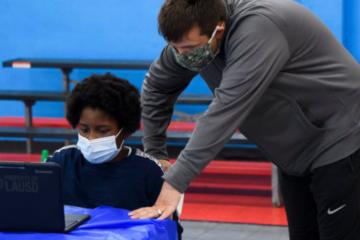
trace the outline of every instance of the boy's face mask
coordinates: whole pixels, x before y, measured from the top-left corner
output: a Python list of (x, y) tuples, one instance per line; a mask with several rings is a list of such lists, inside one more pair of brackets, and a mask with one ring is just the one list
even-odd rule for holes
[(210, 62), (214, 60), (218, 52), (214, 52), (211, 47), (211, 43), (218, 29), (218, 25), (213, 32), (211, 37), (207, 43), (203, 46), (194, 49), (188, 52), (184, 53), (178, 53), (174, 47), (171, 48), (173, 51), (175, 55), (176, 61), (182, 66), (188, 69), (193, 71), (198, 72), (208, 65)]
[(122, 128), (118, 133), (118, 134), (106, 137), (90, 140), (78, 134), (78, 139), (77, 146), (87, 161), (93, 164), (99, 164), (103, 163), (108, 162), (115, 158), (122, 149), (124, 141), (123, 140), (119, 148), (117, 148), (116, 139), (122, 131)]

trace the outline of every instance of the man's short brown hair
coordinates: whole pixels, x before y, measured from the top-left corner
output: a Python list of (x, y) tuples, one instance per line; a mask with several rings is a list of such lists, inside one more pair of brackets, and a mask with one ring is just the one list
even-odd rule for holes
[(158, 18), (158, 29), (160, 34), (169, 42), (177, 42), (181, 40), (185, 34), (187, 34), (194, 26), (199, 26), (202, 35), (206, 35), (210, 37), (216, 26), (219, 21), (225, 21), (226, 17), (225, 3), (224, 0), (166, 0), (162, 6)]

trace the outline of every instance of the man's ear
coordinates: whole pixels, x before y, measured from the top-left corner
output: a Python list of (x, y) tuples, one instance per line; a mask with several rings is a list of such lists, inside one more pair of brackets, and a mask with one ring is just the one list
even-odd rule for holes
[(225, 31), (225, 23), (223, 20), (221, 23), (220, 21), (218, 25), (217, 26), (217, 31), (215, 35), (216, 40), (217, 39), (221, 39)]

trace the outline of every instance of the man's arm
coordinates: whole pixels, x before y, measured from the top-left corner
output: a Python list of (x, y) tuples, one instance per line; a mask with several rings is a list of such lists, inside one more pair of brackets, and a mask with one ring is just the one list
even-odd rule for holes
[(284, 66), (289, 58), (289, 48), (286, 38), (280, 30), (271, 20), (264, 16), (260, 15), (245, 18), (236, 29), (229, 29), (230, 38), (226, 46), (226, 68), (224, 69), (222, 81), (219, 88), (215, 89), (215, 98), (209, 106), (208, 111), (199, 119), (196, 127), (188, 143), (179, 156), (176, 162), (165, 174), (164, 178), (170, 185), (180, 192), (184, 192), (193, 178), (197, 176), (201, 171), (216, 155), (230, 138), (234, 132), (241, 124), (262, 96), (268, 87)]
[(169, 217), (176, 209), (181, 197), (181, 192), (185, 191), (192, 179), (199, 174), (204, 167), (210, 162), (229, 139), (233, 133), (241, 124), (256, 104), (273, 80), (279, 73), (288, 60), (290, 55), (287, 40), (277, 26), (264, 16), (253, 16), (246, 19), (235, 29), (229, 29), (230, 39), (226, 45), (227, 59), (226, 69), (224, 70), (221, 84), (215, 91), (215, 97), (208, 110), (198, 121), (195, 131), (174, 165), (164, 174), (165, 181), (159, 196), (154, 206), (137, 209), (129, 214), (133, 219), (155, 217), (162, 219)]
[(144, 132), (143, 143), (145, 152), (159, 159), (168, 159), (168, 156), (166, 148), (166, 130), (170, 122), (175, 102), (180, 93), (184, 90), (196, 73), (188, 70), (180, 66), (176, 61), (172, 51), (168, 45), (163, 50), (159, 59), (152, 64), (145, 78), (142, 88), (141, 96), (142, 110), (142, 120), (144, 127)]

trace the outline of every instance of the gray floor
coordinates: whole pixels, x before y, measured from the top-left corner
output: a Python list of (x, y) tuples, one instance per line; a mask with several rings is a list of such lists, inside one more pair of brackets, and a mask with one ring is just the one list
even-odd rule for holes
[(205, 222), (181, 221), (184, 228), (183, 239), (184, 240), (245, 240), (289, 240), (288, 235), (287, 228), (283, 227), (263, 226), (257, 225), (235, 224), (215, 223)]

